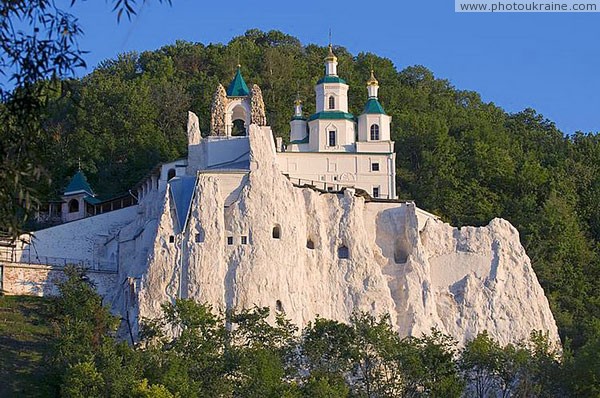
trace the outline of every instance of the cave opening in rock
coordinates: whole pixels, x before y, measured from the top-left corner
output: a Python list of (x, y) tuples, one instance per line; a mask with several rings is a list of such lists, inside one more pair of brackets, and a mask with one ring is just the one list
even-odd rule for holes
[(281, 227), (279, 224), (275, 224), (274, 228), (273, 226), (272, 237), (275, 239), (280, 239), (281, 237)]
[(409, 249), (407, 240), (403, 236), (397, 238), (394, 243), (394, 259), (395, 263), (400, 264), (406, 263), (408, 258), (409, 253)]
[(348, 259), (349, 257), (349, 250), (347, 246), (343, 245), (338, 248), (338, 258), (343, 259)]

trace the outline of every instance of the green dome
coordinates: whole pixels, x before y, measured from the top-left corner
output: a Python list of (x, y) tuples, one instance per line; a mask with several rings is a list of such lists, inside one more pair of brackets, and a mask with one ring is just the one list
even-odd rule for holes
[(244, 79), (241, 74), (240, 68), (238, 65), (237, 71), (235, 76), (229, 85), (226, 91), (228, 97), (243, 97), (248, 96), (250, 92), (246, 83)]
[(369, 98), (365, 106), (363, 113), (366, 114), (386, 114), (383, 108), (379, 102), (377, 98)]
[(335, 120), (344, 119), (353, 121), (355, 120), (354, 116), (350, 113), (338, 111), (324, 111), (322, 112), (316, 113), (312, 115), (309, 117), (309, 121), (310, 121), (318, 119), (331, 119)]
[(322, 78), (317, 82), (317, 86), (318, 84), (329, 83), (338, 83), (347, 84), (345, 80), (340, 78), (336, 76), (326, 76)]
[(90, 195), (94, 196), (94, 194), (82, 171), (78, 171), (73, 177), (70, 182), (63, 195), (68, 195), (80, 193), (87, 193)]

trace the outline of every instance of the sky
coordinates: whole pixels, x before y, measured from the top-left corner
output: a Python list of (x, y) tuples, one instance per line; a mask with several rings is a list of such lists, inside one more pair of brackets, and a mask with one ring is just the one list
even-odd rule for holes
[(296, 37), (304, 44), (327, 45), (330, 28), (334, 44), (346, 47), (351, 53), (370, 52), (391, 59), (399, 70), (412, 65), (424, 65), (439, 78), (448, 79), (457, 89), (478, 91), (486, 102), (492, 102), (512, 113), (531, 107), (555, 123), (564, 133), (600, 131), (600, 13), (455, 13), (453, 0), (340, 1), (336, 0), (304, 1), (269, 0), (261, 1), (210, 1), (172, 0), (172, 6), (161, 4), (156, 0), (146, 0), (139, 13), (129, 21), (125, 18), (117, 23), (116, 13), (111, 11), (113, 0), (78, 1), (71, 10), (79, 19), (84, 32), (79, 47), (90, 52), (84, 56), (89, 68), (79, 71), (80, 76), (88, 73), (100, 62), (123, 52), (153, 50), (180, 40), (205, 43), (225, 43), (249, 29), (279, 30)]

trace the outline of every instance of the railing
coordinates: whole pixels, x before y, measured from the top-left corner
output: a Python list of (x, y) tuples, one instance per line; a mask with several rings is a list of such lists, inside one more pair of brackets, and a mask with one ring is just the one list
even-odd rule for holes
[(118, 263), (116, 262), (80, 259), (60, 257), (40, 256), (33, 254), (28, 250), (19, 250), (7, 248), (2, 248), (0, 251), (0, 261), (11, 263), (16, 263), (32, 265), (44, 265), (59, 268), (63, 268), (68, 265), (75, 265), (88, 270), (99, 271), (105, 271), (118, 272)]
[[(338, 192), (345, 188), (357, 188), (353, 185), (349, 184), (338, 183), (334, 183), (323, 181), (316, 181), (308, 179), (298, 178), (294, 177), (290, 177), (288, 174), (284, 174), (292, 184), (299, 187), (308, 186), (313, 187), (319, 190), (327, 192)], [(389, 199), (389, 195), (378, 194), (380, 195), (373, 199)]]

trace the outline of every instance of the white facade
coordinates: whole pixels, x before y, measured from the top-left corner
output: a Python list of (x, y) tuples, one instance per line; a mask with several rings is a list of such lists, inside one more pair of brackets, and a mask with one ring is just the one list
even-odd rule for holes
[(227, 136), (231, 136), (233, 132), (233, 122), (236, 120), (244, 120), (244, 128), (247, 130), (250, 124), (250, 102), (248, 97), (235, 97), (229, 99), (226, 109), (225, 118), (225, 132)]
[(316, 113), (310, 116), (307, 120), (303, 117), (301, 103), (298, 99), (295, 104), (294, 115), (290, 123), (290, 144), (284, 149), (279, 147), (278, 162), (280, 169), (293, 180), (316, 186), (326, 190), (337, 190), (342, 187), (356, 187), (366, 191), (375, 198), (393, 199), (397, 197), (395, 182), (395, 160), (394, 145), (390, 133), (391, 116), (386, 115), (378, 101), (378, 83), (372, 73), (367, 85), (369, 99), (362, 114), (357, 119), (348, 110), (348, 86), (345, 81), (337, 76), (337, 60), (330, 46), (329, 54), (325, 60), (325, 76), (315, 85), (316, 103)]

